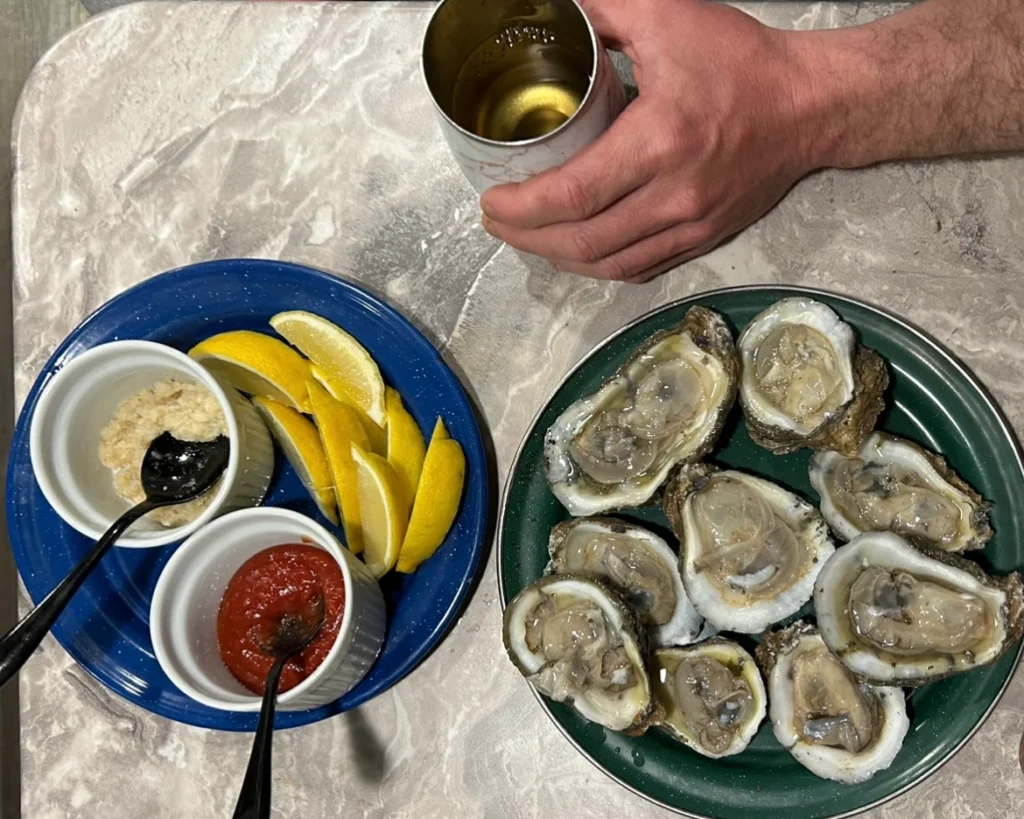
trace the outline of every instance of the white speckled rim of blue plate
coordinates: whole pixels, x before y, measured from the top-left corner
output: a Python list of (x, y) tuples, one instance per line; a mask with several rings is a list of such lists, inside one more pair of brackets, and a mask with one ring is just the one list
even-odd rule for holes
[(241, 685), (228, 670), (220, 657), (216, 626), (218, 609), (228, 582), (241, 565), (253, 555), (277, 544), (307, 542), (324, 550), (336, 560), (344, 577), (345, 607), (338, 636), (325, 659), (305, 680), (276, 699), (281, 710), (303, 710), (331, 703), (355, 686), (371, 668), (382, 646), (385, 630), (385, 605), (380, 588), (365, 564), (346, 550), (328, 530), (305, 515), (286, 509), (262, 507), (232, 512), (201, 528), (180, 546), (164, 567), (154, 590), (150, 614), (150, 631), (156, 659), (173, 684), (189, 697), (208, 706), (228, 711), (259, 712), (262, 699)]

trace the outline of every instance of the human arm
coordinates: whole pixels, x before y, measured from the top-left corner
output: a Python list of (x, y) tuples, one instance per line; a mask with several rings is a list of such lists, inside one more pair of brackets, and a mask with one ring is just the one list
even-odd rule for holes
[(827, 31), (787, 32), (770, 29), (731, 7), (694, 0), (585, 0), (584, 5), (601, 38), (633, 60), (640, 94), (605, 134), (562, 166), (521, 183), (492, 189), (482, 199), (485, 228), (515, 247), (550, 259), (556, 268), (599, 278), (641, 281), (707, 251), (762, 216), (804, 175), (824, 167), (856, 167), (889, 159), (1024, 150), (1024, 3), (1019, 0), (932, 0), (867, 25)]
[(823, 138), (811, 163), (818, 166), (857, 167), (891, 159), (924, 158), (1024, 150), (1024, 4), (1018, 0), (932, 0), (862, 27), (802, 33), (800, 45), (813, 72), (821, 76), (821, 119), (834, 112), (831, 127), (823, 120)]

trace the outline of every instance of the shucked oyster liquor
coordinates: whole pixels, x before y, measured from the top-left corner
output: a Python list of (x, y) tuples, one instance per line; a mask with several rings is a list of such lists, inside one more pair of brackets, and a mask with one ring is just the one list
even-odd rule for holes
[(607, 586), (589, 577), (569, 574), (545, 576), (523, 589), (507, 606), (504, 613), (503, 638), (510, 659), (538, 691), (556, 701), (569, 703), (585, 718), (614, 730), (641, 734), (660, 711), (653, 697), (645, 665), (646, 639), (639, 618), (627, 603)]
[(546, 476), (554, 494), (572, 515), (581, 516), (641, 505), (651, 499), (676, 464), (698, 460), (711, 449), (735, 400), (738, 365), (732, 336), (722, 317), (707, 308), (696, 306), (688, 310), (680, 327), (653, 335), (596, 392), (571, 404), (546, 432), (544, 452)]
[(916, 549), (892, 533), (874, 532), (858, 536), (836, 551), (819, 573), (814, 592), (815, 611), (822, 638), (847, 667), (864, 680), (885, 684), (915, 686), (993, 662), (1021, 637), (1024, 626), (1024, 584), (1017, 573), (1001, 578), (988, 577), (977, 564), (950, 554)]
[(853, 456), (872, 429), (884, 405), (882, 395), (889, 381), (884, 362), (877, 353), (857, 345), (851, 328), (829, 307), (806, 297), (784, 298), (758, 315), (742, 332), (737, 344), (741, 362), (740, 398), (750, 436), (758, 444), (780, 455), (805, 447), (834, 450)]
[(739, 645), (725, 638), (715, 637), (692, 646), (660, 648), (653, 653), (650, 664), (654, 692), (666, 713), (658, 726), (700, 754), (714, 758), (736, 754), (747, 747), (765, 716), (767, 698), (763, 681), (752, 657)]
[(597, 576), (626, 598), (642, 617), (654, 645), (684, 645), (696, 641), (704, 621), (690, 603), (680, 578), (676, 555), (660, 536), (642, 527), (613, 518), (590, 517), (570, 519), (554, 526), (549, 539), (550, 562), (547, 570), (552, 573), (580, 573)]
[(666, 488), (663, 508), (680, 542), (680, 571), (686, 591), (696, 610), (718, 629), (754, 634), (795, 613), (811, 597), (816, 576), (833, 549), (824, 520), (811, 504), (773, 483), (739, 471), (716, 471), (706, 464), (694, 464), (682, 466)]
[(874, 686), (859, 681), (829, 650), (815, 629), (807, 624), (797, 623), (782, 630), (766, 634), (756, 653), (767, 679), (772, 727), (778, 741), (803, 765), (818, 776), (846, 783), (862, 782), (889, 766), (900, 749), (909, 726), (903, 691), (899, 688)]
[(810, 481), (821, 497), (821, 511), (835, 533), (845, 541), (868, 531), (891, 531), (917, 546), (953, 552), (982, 548), (993, 534), (989, 524), (989, 504), (949, 468), (943, 459), (907, 440), (876, 431), (867, 438), (855, 456), (850, 458), (834, 451), (817, 452), (812, 458), (809, 469)]

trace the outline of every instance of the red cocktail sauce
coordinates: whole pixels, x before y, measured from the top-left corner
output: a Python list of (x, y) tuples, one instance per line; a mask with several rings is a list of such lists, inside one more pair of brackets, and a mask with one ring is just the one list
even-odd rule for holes
[(320, 633), (302, 652), (288, 661), (282, 672), (278, 692), (285, 692), (302, 682), (324, 661), (339, 634), (345, 605), (345, 591), (343, 575), (336, 561), (328, 552), (310, 544), (290, 543), (268, 548), (251, 557), (238, 569), (229, 582), (218, 611), (217, 634), (220, 654), (225, 665), (236, 679), (250, 691), (262, 696), (266, 677), (274, 661), (260, 649), (258, 641), (262, 626), (269, 618), (275, 621), (285, 614), (301, 611), (322, 588), (325, 600), (325, 618)]

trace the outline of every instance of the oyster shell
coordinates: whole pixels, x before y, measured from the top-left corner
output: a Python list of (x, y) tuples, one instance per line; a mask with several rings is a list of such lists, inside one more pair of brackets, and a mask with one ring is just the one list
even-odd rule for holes
[(700, 754), (714, 758), (737, 754), (748, 746), (765, 716), (767, 697), (762, 679), (753, 658), (739, 645), (729, 640), (716, 637), (692, 646), (660, 648), (653, 653), (650, 664), (654, 694), (666, 713), (658, 726)]
[(612, 518), (571, 518), (555, 526), (549, 538), (549, 573), (582, 573), (598, 577), (622, 595), (641, 615), (654, 645), (684, 645), (696, 641), (704, 621), (689, 601), (679, 573), (677, 555), (661, 537), (639, 526)]
[(1021, 637), (1024, 626), (1024, 584), (1017, 572), (1002, 578), (989, 577), (975, 563), (947, 553), (920, 551), (890, 532), (873, 532), (858, 536), (836, 551), (819, 574), (814, 593), (816, 616), (823, 639), (848, 668), (864, 680), (885, 684), (915, 686), (993, 662)]
[(852, 329), (825, 305), (806, 297), (784, 298), (758, 315), (742, 332), (737, 343), (741, 361), (740, 397), (750, 436), (756, 443), (780, 455), (805, 447), (834, 450), (853, 456), (872, 429), (884, 405), (882, 395), (889, 381), (885, 363), (877, 353), (856, 344)]
[(818, 571), (833, 551), (826, 524), (816, 509), (801, 498), (768, 481), (737, 471), (716, 471), (706, 464), (682, 466), (666, 488), (664, 510), (681, 544), (680, 571), (688, 595), (696, 610), (715, 628), (753, 634), (797, 612), (811, 596)]
[(892, 531), (916, 546), (956, 552), (983, 547), (993, 534), (989, 524), (989, 504), (947, 466), (943, 459), (907, 440), (876, 431), (866, 439), (854, 458), (832, 451), (814, 453), (809, 466), (810, 481), (821, 497), (821, 511), (835, 533), (845, 541), (867, 531)]
[(651, 720), (660, 716), (645, 666), (646, 640), (639, 618), (626, 602), (603, 583), (582, 575), (549, 575), (541, 578), (525, 588), (509, 603), (504, 612), (503, 637), (508, 655), (519, 670), (539, 692), (558, 702), (568, 702), (585, 718), (613, 730), (642, 734)]
[(800, 763), (817, 776), (849, 784), (863, 782), (890, 765), (900, 749), (909, 726), (903, 691), (897, 687), (873, 686), (859, 681), (829, 650), (815, 628), (803, 623), (795, 623), (789, 627), (766, 635), (756, 654), (767, 679), (772, 727), (777, 739)]
[(690, 308), (679, 328), (657, 333), (641, 346), (598, 391), (571, 404), (546, 432), (544, 451), (546, 476), (554, 494), (572, 515), (582, 516), (642, 505), (652, 498), (676, 464), (699, 459), (711, 449), (734, 402), (738, 368), (732, 336), (721, 315), (700, 306)]

